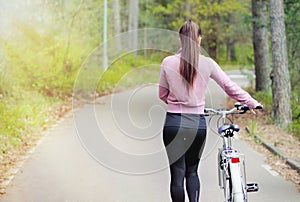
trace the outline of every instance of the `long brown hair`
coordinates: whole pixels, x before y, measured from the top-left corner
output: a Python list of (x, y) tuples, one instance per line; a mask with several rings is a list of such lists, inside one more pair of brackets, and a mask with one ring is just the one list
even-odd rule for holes
[(189, 19), (182, 25), (179, 31), (180, 39), (182, 47), (180, 63), (180, 73), (182, 76), (186, 84), (188, 89), (190, 88), (188, 87), (193, 87), (194, 80), (197, 73), (199, 56), (200, 52), (200, 49), (197, 41), (199, 36), (203, 36), (200, 28), (196, 23)]

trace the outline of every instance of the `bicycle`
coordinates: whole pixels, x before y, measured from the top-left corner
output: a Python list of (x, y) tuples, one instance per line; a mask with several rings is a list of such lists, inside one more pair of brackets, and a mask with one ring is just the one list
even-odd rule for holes
[[(225, 202), (248, 202), (247, 192), (257, 192), (259, 188), (257, 183), (250, 183), (246, 184), (245, 160), (245, 156), (232, 146), (232, 142), (235, 132), (239, 132), (240, 128), (238, 125), (233, 124), (233, 121), (226, 116), (232, 114), (243, 114), (250, 109), (247, 105), (243, 105), (237, 102), (234, 107), (230, 110), (226, 110), (207, 108), (206, 107), (204, 111), (206, 116), (210, 116), (209, 124), (212, 118), (217, 115), (219, 116), (217, 123), (218, 126), (221, 119), (221, 125), (218, 129), (218, 134), (222, 137), (223, 141), (223, 146), (219, 148), (218, 159), (218, 171), (219, 185), (221, 189), (224, 189)], [(262, 109), (262, 106), (259, 106), (255, 109)], [(229, 123), (226, 121), (229, 120)]]

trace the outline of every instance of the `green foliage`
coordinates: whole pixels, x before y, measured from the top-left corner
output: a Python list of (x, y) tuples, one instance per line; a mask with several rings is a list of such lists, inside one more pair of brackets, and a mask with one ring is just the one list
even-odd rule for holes
[(99, 83), (98, 90), (100, 93), (111, 92), (112, 90), (116, 90), (132, 86), (134, 86), (146, 83), (156, 83), (158, 78), (158, 74), (160, 66), (159, 65), (162, 59), (162, 54), (156, 53), (155, 52), (150, 55), (152, 56), (146, 55), (135, 55), (135, 53), (131, 53), (123, 56), (117, 60), (113, 62), (113, 64), (109, 66), (108, 70), (104, 72), (101, 78)]
[(1, 47), (4, 53), (4, 62), (0, 69), (0, 117), (1, 121), (0, 126), (0, 147), (3, 154), (8, 152), (12, 148), (24, 144), (28, 141), (27, 137), (40, 135), (43, 128), (48, 124), (50, 115), (55, 113), (51, 107), (58, 104), (61, 105), (66, 98), (71, 96), (75, 79), (82, 62), (82, 58), (87, 54), (87, 48), (83, 48), (78, 45), (75, 40), (70, 44), (64, 35), (55, 34), (51, 29), (40, 32), (39, 28), (29, 24), (18, 21), (14, 21), (13, 25), (16, 30), (16, 34), (13, 39), (9, 38), (0, 38), (2, 46)]
[(244, 47), (241, 49), (236, 49), (237, 54), (239, 57), (236, 62), (248, 64), (252, 61), (249, 56), (253, 55), (252, 44), (252, 25), (250, 20), (246, 21), (247, 16), (251, 16), (251, 13), (249, 1), (245, 0), (236, 0), (216, 1), (218, 0), (206, 1), (201, 0), (193, 1), (189, 0), (181, 1), (183, 0), (165, 1), (155, 0), (148, 4), (149, 13), (152, 13), (149, 27), (150, 26), (178, 31), (179, 28), (187, 18), (191, 18), (201, 26), (203, 33), (202, 45), (209, 55), (220, 62), (228, 61), (226, 47), (229, 40), (232, 43), (234, 47)]
[[(81, 36), (74, 35), (71, 42), (69, 36), (54, 34), (51, 30), (42, 34), (32, 25), (16, 22), (14, 24), (20, 35), (12, 40), (6, 39), (2, 39), (2, 47), (5, 53), (5, 63), (2, 64), (0, 70), (0, 113), (1, 118), (0, 129), (0, 146), (2, 154), (8, 153), (13, 148), (26, 143), (28, 136), (36, 136), (40, 135), (42, 130), (49, 122), (49, 117), (56, 111), (52, 111), (54, 105), (62, 105), (67, 98), (72, 96), (74, 85), (84, 58), (86, 58), (92, 45), (88, 44), (82, 46), (82, 41)], [(161, 62), (162, 54), (153, 51), (150, 55), (145, 56), (140, 53), (139, 55), (131, 54), (125, 55), (113, 63), (108, 70), (102, 75), (98, 89), (99, 93), (105, 93), (110, 92), (117, 87), (126, 87), (140, 84), (146, 82), (156, 82), (158, 77), (158, 70), (159, 66), (152, 66)], [(99, 61), (96, 60), (87, 65), (94, 65), (95, 69), (99, 69)], [(94, 74), (92, 79), (99, 79), (100, 74)], [(87, 83), (87, 90), (90, 85)], [(89, 71), (87, 75), (92, 75)]]
[(252, 119), (248, 125), (249, 127), (249, 134), (251, 137), (255, 137), (255, 136), (257, 133), (256, 129), (257, 125), (257, 122), (253, 120)]
[(262, 103), (264, 106), (264, 110), (268, 112), (272, 111), (272, 92), (270, 91), (266, 92), (260, 91), (256, 91), (258, 92), (253, 92), (253, 97), (254, 95), (255, 99)]
[[(289, 60), (289, 65), (291, 70), (298, 70), (297, 74), (299, 75), (300, 63), (300, 40), (298, 36), (300, 31), (300, 22), (299, 24), (300, 18), (300, 2), (296, 0), (284, 0), (285, 10), (285, 16), (286, 32), (288, 44)], [(299, 84), (299, 76), (298, 79), (297, 83)], [(296, 80), (293, 81), (296, 82)], [(295, 73), (297, 72), (292, 72)]]
[(299, 138), (300, 138), (300, 101), (299, 90), (298, 92), (294, 91), (292, 94), (291, 105), (292, 111), (292, 115), (293, 121), (291, 125), (290, 129), (293, 134)]
[(300, 89), (300, 43), (299, 35), (300, 31), (300, 25), (299, 21), (300, 17), (300, 2), (296, 0), (284, 0), (285, 9), (284, 7), (285, 15), (286, 32), (288, 48), (289, 66), (290, 75), (291, 80), (292, 94), (291, 104), (293, 121), (291, 125), (290, 129), (296, 136), (300, 138), (300, 103), (299, 99)]
[(1, 152), (4, 153), (8, 151), (12, 146), (18, 146), (24, 142), (27, 142), (26, 137), (29, 135), (33, 136), (40, 135), (43, 127), (48, 121), (49, 115), (49, 108), (52, 104), (45, 97), (39, 94), (31, 92), (25, 91), (21, 89), (15, 89), (15, 92), (11, 95), (3, 96), (0, 101), (1, 122), (0, 123), (0, 144)]
[[(8, 61), (6, 69), (9, 69), (14, 76), (14, 84), (22, 86), (28, 90), (32, 89), (51, 97), (57, 96), (61, 96), (64, 94), (72, 94), (73, 83), (77, 69), (81, 66), (79, 47), (74, 47), (67, 51), (66, 45), (59, 41), (49, 36), (41, 36), (36, 40), (28, 40), (26, 45), (8, 44), (4, 47)], [(26, 33), (29, 39), (37, 34), (32, 27), (30, 33)]]
[(220, 50), (218, 62), (221, 64), (234, 65), (241, 66), (249, 68), (249, 67), (253, 68), (254, 58), (253, 46), (249, 43), (244, 43), (246, 44), (239, 44), (239, 46), (235, 46), (236, 60), (234, 61), (230, 61), (227, 57), (227, 53), (226, 46), (224, 45), (220, 47), (219, 52)]
[[(292, 93), (291, 105), (292, 111), (292, 115), (293, 121), (290, 126), (289, 129), (289, 131), (293, 133), (295, 136), (300, 138), (300, 113), (300, 103), (299, 98), (300, 100), (299, 93), (293, 92)], [(259, 91), (257, 92), (251, 92), (254, 98), (264, 105), (264, 110), (270, 120), (266, 120), (266, 121), (273, 122), (272, 117), (272, 93), (271, 91), (265, 92)]]

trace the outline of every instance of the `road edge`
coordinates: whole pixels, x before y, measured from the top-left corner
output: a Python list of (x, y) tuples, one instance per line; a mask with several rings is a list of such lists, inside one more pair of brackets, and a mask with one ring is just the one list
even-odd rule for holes
[[(256, 134), (254, 134), (254, 136), (255, 140), (259, 141), (261, 144), (273, 154), (276, 156), (280, 157), (282, 159), (293, 169), (298, 170), (296, 171), (300, 172), (300, 165), (294, 160), (286, 155), (277, 148), (271, 144), (265, 141), (263, 138)], [(248, 126), (246, 126), (245, 129), (248, 134), (252, 133), (251, 132)]]

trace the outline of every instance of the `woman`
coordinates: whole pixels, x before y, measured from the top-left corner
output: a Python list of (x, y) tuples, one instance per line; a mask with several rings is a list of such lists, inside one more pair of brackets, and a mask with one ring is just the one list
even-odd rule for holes
[(182, 26), (179, 31), (181, 46), (181, 50), (175, 55), (166, 57), (162, 62), (161, 67), (159, 85), (159, 98), (167, 104), (167, 112), (163, 132), (163, 140), (167, 153), (170, 166), (171, 181), (170, 185), (170, 189), (172, 201), (181, 202), (185, 201), (184, 184), (184, 178), (186, 181), (186, 189), (190, 202), (195, 202), (199, 200), (200, 184), (197, 171), (203, 149), (205, 144), (206, 134), (206, 123), (203, 115), (205, 103), (205, 92), (209, 78), (214, 79), (223, 90), (231, 97), (244, 104), (248, 105), (251, 110), (260, 104), (255, 100), (246, 92), (229, 79), (229, 77), (224, 73), (216, 62), (210, 58), (200, 55), (200, 46), (202, 34), (199, 26), (191, 20), (187, 20)]

